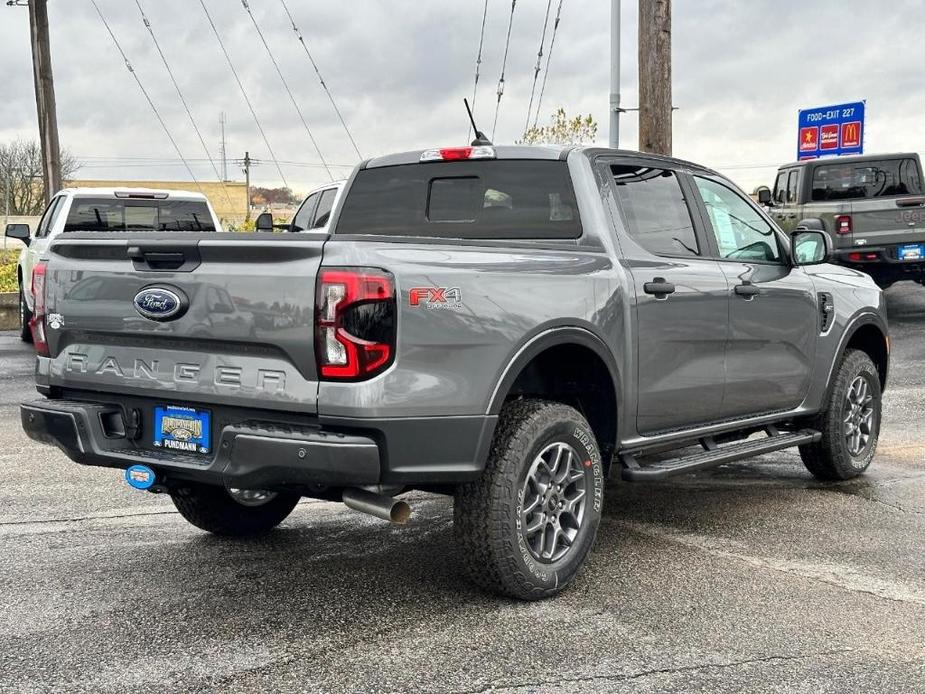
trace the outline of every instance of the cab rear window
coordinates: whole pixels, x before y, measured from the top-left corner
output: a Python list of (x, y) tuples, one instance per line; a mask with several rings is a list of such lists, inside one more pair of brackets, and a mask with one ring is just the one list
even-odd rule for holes
[(902, 159), (870, 160), (853, 163), (839, 163), (835, 161), (831, 164), (817, 166), (813, 172), (812, 189), (812, 201), (821, 201), (862, 199), (903, 195), (920, 195), (923, 191), (917, 161), (911, 157)]
[(102, 198), (74, 198), (64, 228), (64, 232), (83, 231), (216, 231), (213, 220), (206, 202), (195, 201)]
[(566, 163), (561, 161), (510, 160), (506, 161), (471, 161), (413, 164), (367, 169), (359, 171), (348, 192), (335, 230), (336, 234), (366, 234), (478, 239), (566, 239), (581, 236), (581, 228), (574, 192)]

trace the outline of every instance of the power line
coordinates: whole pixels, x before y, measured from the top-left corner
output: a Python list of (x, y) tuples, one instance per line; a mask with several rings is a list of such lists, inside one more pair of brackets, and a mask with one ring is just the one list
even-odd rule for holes
[(335, 112), (359, 158), (364, 159), (335, 101), (333, 96), (321, 74), (319, 69), (300, 31), (296, 25), (285, 0), (281, 0), (282, 4), (294, 31), (306, 54), (318, 78), (330, 101)]
[(122, 57), (126, 67), (133, 77), (159, 122), (190, 176), (193, 181), (199, 189), (204, 194), (203, 190), (182, 153), (165, 122), (158, 111), (155, 105), (127, 57), (118, 40), (109, 25), (95, 0), (90, 0), (97, 12), (102, 22), (112, 39), (115, 45)]
[[(485, 0), (481, 25), (478, 52), (476, 61), (472, 103), (472, 112), (475, 113), (476, 105), (477, 90), (480, 74), (480, 67), (482, 60), (482, 54), (488, 6), (488, 0)], [(472, 130), (471, 122), (467, 130), (467, 141), (469, 140)]]
[(495, 140), (495, 131), (499, 113), (501, 100), (503, 95), (505, 78), (505, 70), (508, 53), (514, 14), (517, 0), (512, 0), (511, 10), (502, 64), (501, 74), (498, 85), (496, 107), (492, 129), (492, 140)]
[(205, 4), (204, 0), (200, 0), (201, 5), (229, 66), (232, 72), (243, 97), (247, 105), (264, 142), (276, 167), (282, 181), (285, 187), (289, 187), (287, 182), (253, 106), (250, 100), (226, 49), (219, 33)]
[(559, 0), (555, 20), (545, 67), (544, 77), (538, 99), (536, 115), (534, 121), (534, 127), (536, 127), (540, 112), (541, 106), (549, 71), (549, 67), (560, 21), (562, 5), (564, 0)]
[(306, 121), (299, 105), (288, 85), (276, 59), (271, 50), (250, 8), (247, 0), (241, 0), (243, 6), (247, 12), (254, 26), (256, 31), (268, 54), (300, 120), (307, 133), (310, 140), (313, 146), (329, 176), (330, 180), (334, 181), (334, 177), (327, 165), (319, 146)]
[(172, 70), (161, 48), (151, 25), (139, 0), (135, 0), (145, 26), (154, 43), (154, 44), (193, 128), (218, 180), (222, 185), (223, 192), (229, 205), (233, 207), (233, 203), (222, 178), (212, 158), (201, 132), (176, 80)]
[(532, 111), (535, 90), (539, 73), (541, 72), (541, 62), (547, 29), (552, 0), (547, 0), (547, 6), (544, 18), (543, 28), (535, 67), (533, 80), (524, 130), (525, 134), (529, 127), (530, 116)]

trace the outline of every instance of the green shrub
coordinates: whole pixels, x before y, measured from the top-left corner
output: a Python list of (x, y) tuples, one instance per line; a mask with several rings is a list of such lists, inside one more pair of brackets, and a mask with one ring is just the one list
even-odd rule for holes
[(0, 251), (0, 292), (18, 292), (18, 287), (16, 269), (20, 252), (19, 250), (9, 250), (5, 251)]

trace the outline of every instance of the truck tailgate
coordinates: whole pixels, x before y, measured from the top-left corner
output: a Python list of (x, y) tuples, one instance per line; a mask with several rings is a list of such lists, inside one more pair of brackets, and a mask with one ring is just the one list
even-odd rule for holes
[(925, 198), (918, 196), (914, 197), (892, 199), (874, 198), (867, 200), (856, 200), (851, 202), (851, 211), (854, 242), (862, 238), (867, 246), (892, 246), (898, 244), (925, 242)]
[[(315, 281), (321, 261), (324, 236), (215, 233), (203, 234), (106, 234), (68, 234), (52, 245), (47, 257), (47, 334), (51, 360), (40, 360), (38, 379), (48, 385), (77, 390), (104, 391), (150, 397), (181, 404), (199, 402), (316, 413), (317, 409), (317, 378), (313, 339)], [(164, 290), (179, 298), (180, 309), (174, 316), (143, 316), (147, 301), (155, 311), (170, 312), (173, 299), (161, 306)]]

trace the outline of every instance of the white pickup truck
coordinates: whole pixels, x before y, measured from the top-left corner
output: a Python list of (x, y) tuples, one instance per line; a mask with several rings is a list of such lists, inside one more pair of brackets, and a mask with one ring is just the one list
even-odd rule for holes
[(25, 245), (18, 262), (17, 275), (19, 287), (20, 322), (21, 338), (28, 342), (33, 341), (29, 325), (34, 307), (32, 287), (32, 269), (54, 239), (63, 231), (166, 231), (221, 231), (219, 220), (204, 194), (179, 190), (104, 188), (70, 188), (59, 191), (52, 199), (44, 211), (33, 235), (28, 224), (8, 224), (5, 233), (7, 237), (22, 241)]

